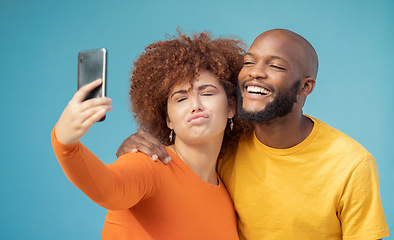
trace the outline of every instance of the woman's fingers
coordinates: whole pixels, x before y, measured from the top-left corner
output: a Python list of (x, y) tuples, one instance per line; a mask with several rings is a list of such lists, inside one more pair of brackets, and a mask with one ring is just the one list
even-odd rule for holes
[(90, 83), (85, 85), (82, 87), (76, 92), (71, 100), (71, 101), (82, 102), (84, 101), (88, 93), (102, 84), (102, 79), (98, 79)]
[(92, 90), (97, 87), (103, 82), (99, 79), (82, 87), (75, 93), (73, 97), (70, 101), (60, 117), (58, 122), (56, 126), (55, 133), (59, 141), (66, 144), (70, 144), (75, 142), (79, 140), (89, 129), (92, 125), (103, 117), (107, 112), (112, 110), (112, 105), (111, 107), (112, 100), (106, 97), (100, 98), (96, 98), (85, 100), (86, 95)]
[[(78, 104), (78, 109), (79, 115), (78, 113), (79, 118), (79, 122), (82, 124), (83, 123), (94, 115), (99, 111), (103, 109), (104, 113), (102, 117), (106, 114), (105, 113), (112, 110), (112, 105), (111, 107), (112, 100), (109, 98), (99, 98), (95, 99), (90, 99)], [(101, 119), (100, 117), (97, 121)]]
[(93, 108), (99, 106), (110, 106), (112, 102), (112, 101), (110, 98), (106, 97), (98, 97), (100, 98), (95, 98), (89, 99), (80, 103), (79, 104), (79, 108), (81, 112), (83, 112), (91, 108)]
[(100, 106), (93, 108), (89, 109), (82, 114), (86, 116), (81, 125), (82, 128), (90, 128), (94, 123), (98, 121), (104, 117), (106, 113), (112, 110), (112, 106), (108, 105), (110, 106)]

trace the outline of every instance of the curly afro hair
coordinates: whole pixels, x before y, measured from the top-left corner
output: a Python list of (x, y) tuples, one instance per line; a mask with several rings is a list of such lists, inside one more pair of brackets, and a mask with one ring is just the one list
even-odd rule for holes
[[(191, 82), (197, 77), (200, 70), (208, 70), (215, 74), (225, 89), (230, 104), (236, 105), (236, 87), (238, 74), (243, 65), (244, 48), (245, 44), (242, 41), (229, 38), (221, 38), (213, 39), (211, 35), (207, 32), (203, 32), (198, 34), (194, 34), (190, 37), (178, 30), (178, 37), (167, 37), (167, 40), (153, 43), (147, 46), (142, 54), (138, 56), (131, 73), (131, 82), (130, 91), (131, 109), (134, 113), (134, 117), (140, 129), (146, 130), (155, 136), (165, 145), (170, 145), (171, 143), (169, 139), (170, 131), (166, 124), (167, 112), (167, 100), (169, 93), (173, 86), (186, 81)], [(233, 119), (234, 125), (232, 132), (228, 126), (225, 131), (222, 151), (237, 144), (240, 136), (251, 127), (235, 116)]]

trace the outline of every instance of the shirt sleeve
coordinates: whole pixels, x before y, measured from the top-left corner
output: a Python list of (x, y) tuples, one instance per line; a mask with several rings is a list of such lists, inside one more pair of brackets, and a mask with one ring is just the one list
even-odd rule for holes
[(130, 153), (123, 155), (111, 164), (105, 164), (101, 162), (99, 158), (86, 148), (83, 144), (79, 142), (72, 144), (63, 144), (57, 141), (53, 128), (51, 136), (52, 144), (56, 156), (65, 174), (69, 180), (92, 200), (99, 205), (105, 208), (115, 210), (126, 209), (133, 206), (143, 199), (149, 197), (160, 185), (165, 178), (166, 174), (166, 167), (159, 161), (154, 162), (142, 153)]
[(389, 233), (382, 206), (380, 196), (378, 172), (375, 160), (371, 155), (367, 155), (356, 167), (352, 173), (344, 190), (339, 206), (339, 211), (338, 216), (341, 222), (342, 227), (343, 239), (379, 239), (388, 236)]

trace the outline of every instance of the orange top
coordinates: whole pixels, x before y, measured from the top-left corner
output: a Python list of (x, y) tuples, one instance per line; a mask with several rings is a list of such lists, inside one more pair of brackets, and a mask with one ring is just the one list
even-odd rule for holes
[(81, 190), (92, 200), (101, 206), (108, 209), (101, 239), (223, 239), (238, 239), (237, 230), (237, 221), (232, 202), (220, 178), (219, 185), (215, 186), (205, 182), (196, 175), (179, 157), (169, 150), (172, 160), (167, 166), (158, 161), (154, 162), (148, 157), (141, 153), (129, 153), (122, 156), (113, 163), (105, 165), (91, 152), (79, 142), (67, 146), (57, 141), (52, 130), (52, 143), (54, 151), (64, 172), (70, 181)]

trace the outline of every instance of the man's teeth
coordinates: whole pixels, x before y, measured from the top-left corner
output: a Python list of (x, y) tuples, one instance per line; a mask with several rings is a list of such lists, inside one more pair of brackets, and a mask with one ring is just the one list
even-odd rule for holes
[(270, 91), (264, 88), (263, 88), (256, 86), (249, 86), (246, 88), (247, 92), (252, 93), (254, 93), (266, 95), (270, 93)]

